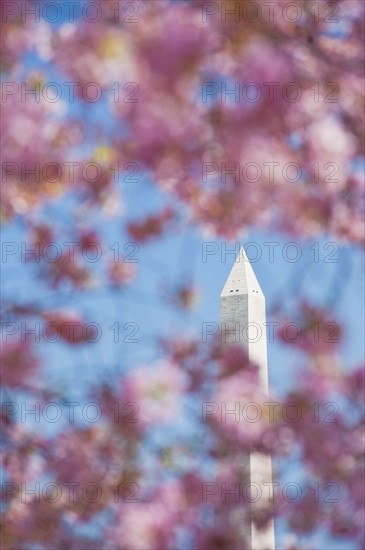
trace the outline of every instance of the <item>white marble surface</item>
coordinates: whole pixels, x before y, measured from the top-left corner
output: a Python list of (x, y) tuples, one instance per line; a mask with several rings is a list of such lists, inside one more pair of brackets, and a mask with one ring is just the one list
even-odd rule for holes
[[(261, 389), (268, 390), (268, 372), (267, 355), (265, 298), (251, 265), (242, 247), (236, 259), (222, 291), (220, 298), (220, 318), (221, 340), (228, 345), (236, 343), (247, 347), (249, 360), (259, 365)], [(266, 495), (270, 494), (264, 483), (272, 483), (271, 458), (254, 452), (250, 457), (250, 483), (258, 483), (263, 489), (263, 498), (250, 506), (259, 508), (267, 504)], [(251, 550), (275, 550), (274, 526), (272, 522), (266, 530), (258, 532), (252, 523), (250, 531)], [(247, 526), (242, 526), (242, 533), (247, 533)]]

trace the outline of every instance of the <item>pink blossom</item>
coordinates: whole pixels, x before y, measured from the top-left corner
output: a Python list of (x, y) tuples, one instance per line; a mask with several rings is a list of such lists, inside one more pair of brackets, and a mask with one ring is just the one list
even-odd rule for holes
[(249, 371), (242, 371), (223, 378), (218, 381), (217, 388), (211, 401), (217, 405), (218, 409), (218, 413), (213, 415), (209, 418), (215, 429), (225, 439), (232, 442), (233, 445), (246, 449), (251, 445), (260, 443), (268, 418), (262, 417), (263, 404), (268, 397), (263, 391), (258, 388), (257, 381), (257, 373), (253, 373)]
[(108, 270), (108, 274), (109, 280), (112, 285), (116, 287), (120, 287), (129, 284), (133, 281), (135, 277), (136, 271), (135, 265), (130, 263), (124, 263), (110, 262)]
[(3, 342), (0, 350), (1, 364), (1, 384), (14, 388), (18, 387), (26, 386), (37, 373), (39, 368), (39, 360), (35, 355), (29, 340), (25, 340), (24, 342), (18, 340), (16, 341)]
[(148, 428), (154, 425), (158, 426), (160, 423), (171, 422), (177, 417), (181, 406), (180, 397), (180, 392), (184, 390), (184, 378), (177, 366), (166, 361), (162, 361), (148, 368), (138, 368), (125, 376), (121, 384), (120, 393), (120, 401), (124, 403), (133, 402), (137, 404), (138, 408), (138, 426), (142, 429)]
[(128, 224), (128, 230), (131, 237), (137, 241), (144, 242), (152, 237), (160, 236), (169, 224), (174, 217), (174, 211), (170, 208), (166, 207), (166, 208), (162, 210), (160, 214), (147, 217), (143, 222), (132, 222)]
[(171, 481), (162, 484), (152, 492), (150, 497), (135, 504), (131, 503), (127, 506), (118, 505), (117, 510), (117, 520), (114, 527), (109, 530), (109, 538), (117, 544), (121, 544), (128, 550), (149, 550), (152, 548), (158, 548), (162, 550), (173, 550), (176, 546), (176, 534), (175, 529), (178, 524), (180, 519), (180, 515), (184, 510), (184, 496), (179, 482)]
[(94, 340), (96, 335), (96, 331), (95, 327), (88, 327), (87, 331), (83, 330), (87, 323), (80, 315), (78, 312), (70, 310), (68, 311), (47, 311), (42, 313), (42, 316), (46, 322), (47, 330), (47, 337), (51, 340), (54, 338), (56, 342), (58, 337), (71, 344), (78, 344), (90, 342)]

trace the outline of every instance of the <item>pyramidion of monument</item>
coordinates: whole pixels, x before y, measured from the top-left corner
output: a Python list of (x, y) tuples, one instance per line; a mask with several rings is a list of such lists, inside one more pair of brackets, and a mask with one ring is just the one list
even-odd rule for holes
[(263, 292), (258, 282), (249, 260), (245, 252), (243, 247), (241, 247), (220, 296), (223, 297), (239, 294), (243, 294), (247, 295), (254, 294), (260, 294), (263, 298)]

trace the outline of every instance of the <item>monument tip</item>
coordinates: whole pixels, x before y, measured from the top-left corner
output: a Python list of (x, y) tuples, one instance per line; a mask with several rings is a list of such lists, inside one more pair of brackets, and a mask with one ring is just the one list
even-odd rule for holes
[(236, 257), (221, 294), (221, 297), (228, 296), (232, 296), (245, 294), (250, 296), (254, 294), (264, 296), (251, 264), (243, 247), (242, 246)]

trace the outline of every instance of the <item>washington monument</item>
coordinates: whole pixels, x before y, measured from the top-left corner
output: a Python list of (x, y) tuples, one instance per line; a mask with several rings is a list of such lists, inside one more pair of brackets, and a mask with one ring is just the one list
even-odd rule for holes
[[(242, 247), (241, 248), (225, 284), (220, 297), (220, 316), (221, 334), (224, 330), (226, 344), (244, 345), (248, 352), (249, 360), (259, 366), (259, 382), (261, 390), (268, 391), (268, 376), (267, 349), (265, 325), (266, 318), (265, 305), (265, 298), (249, 261)], [(249, 525), (242, 525), (242, 535), (249, 545), (246, 550), (275, 550), (274, 525), (272, 520), (265, 529), (258, 531), (251, 520)], [(242, 466), (248, 474), (250, 483), (256, 483), (262, 488), (264, 483), (272, 483), (271, 457), (257, 453), (252, 453)], [(269, 500), (262, 497), (259, 502), (251, 504), (251, 511), (264, 507), (268, 504)], [(241, 330), (246, 326), (249, 333), (244, 337)], [(257, 339), (257, 325), (261, 330), (261, 334)], [(262, 490), (263, 495), (267, 494)], [(251, 326), (253, 329), (250, 334)]]

